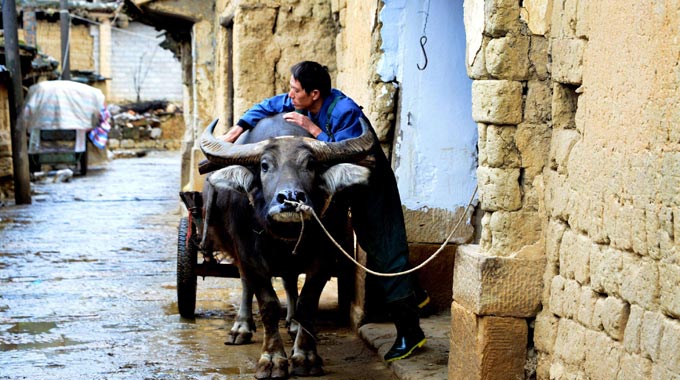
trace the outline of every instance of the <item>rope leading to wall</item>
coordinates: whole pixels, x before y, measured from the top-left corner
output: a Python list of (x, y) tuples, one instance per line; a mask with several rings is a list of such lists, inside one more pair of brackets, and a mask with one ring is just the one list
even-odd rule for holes
[(321, 227), (324, 232), (335, 246), (351, 261), (366, 272), (381, 277), (393, 277), (408, 274), (416, 271), (424, 267), (435, 258), (438, 254), (442, 252), (445, 247), (450, 241), (452, 237), (466, 216), (473, 202), (478, 189), (478, 187), (476, 186), (464, 211), (460, 218), (445, 240), (437, 250), (426, 260), (417, 266), (405, 271), (393, 273), (385, 273), (373, 271), (360, 263), (344, 250), (342, 246), (336, 241), (325, 227), (319, 218), (311, 207), (300, 203), (286, 200), (285, 202), (296, 205), (296, 211), (300, 213), (306, 213), (311, 214)]

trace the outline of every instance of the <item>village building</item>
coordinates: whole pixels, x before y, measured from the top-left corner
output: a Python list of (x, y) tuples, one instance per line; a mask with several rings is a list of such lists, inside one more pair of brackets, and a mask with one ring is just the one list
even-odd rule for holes
[[(164, 40), (153, 27), (135, 22), (130, 22), (119, 1), (69, 1), (68, 8), (70, 19), (69, 36), (68, 41), (71, 79), (91, 85), (103, 91), (107, 104), (159, 101), (174, 104), (163, 117), (152, 120), (133, 120), (134, 126), (126, 120), (116, 124), (110, 142), (110, 149), (130, 148), (143, 149), (177, 149), (184, 130), (181, 106), (184, 95), (180, 62), (172, 53), (159, 45)], [(56, 80), (61, 78), (62, 69), (60, 65), (61, 50), (59, 2), (38, 0), (17, 2), (20, 29), (18, 30), (23, 56), (28, 56), (30, 51), (31, 58), (26, 58), (22, 68), (23, 84), (25, 88), (44, 80)], [(2, 196), (0, 200), (12, 198), (12, 177), (10, 129), (7, 97), (0, 91), (0, 100), (4, 122), (0, 123), (0, 185)], [(164, 132), (162, 137), (149, 138), (152, 123), (157, 128), (161, 123)], [(118, 124), (126, 124), (129, 128), (118, 128)]]

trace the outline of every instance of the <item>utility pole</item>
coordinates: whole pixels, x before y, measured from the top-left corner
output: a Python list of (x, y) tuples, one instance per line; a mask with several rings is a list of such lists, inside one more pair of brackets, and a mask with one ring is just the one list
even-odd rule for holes
[(69, 44), (70, 16), (68, 12), (68, 0), (59, 0), (60, 8), (60, 20), (61, 42), (61, 60), (62, 72), (61, 79), (66, 80), (71, 79), (70, 71)]
[(4, 0), (2, 4), (2, 14), (5, 44), (5, 53), (6, 63), (10, 76), (9, 100), (10, 104), (10, 121), (12, 152), (13, 174), (16, 204), (31, 204), (30, 185), (30, 178), (28, 160), (26, 130), (17, 122), (17, 118), (23, 105), (23, 95), (21, 65), (19, 51), (18, 41), (17, 18), (15, 0)]

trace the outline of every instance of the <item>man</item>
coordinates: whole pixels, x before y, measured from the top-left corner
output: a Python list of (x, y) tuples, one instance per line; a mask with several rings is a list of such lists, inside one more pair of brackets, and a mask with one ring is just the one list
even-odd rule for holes
[[(331, 88), (330, 75), (325, 67), (316, 62), (304, 61), (291, 67), (290, 91), (264, 100), (247, 111), (239, 121), (222, 137), (225, 141), (234, 142), (244, 131), (253, 127), (261, 118), (284, 112), (284, 119), (301, 127), (320, 141), (338, 141), (359, 136), (361, 132), (360, 118), (367, 120), (360, 107), (351, 99), (338, 90)], [(401, 203), (394, 175), (376, 137), (372, 152), (377, 159), (367, 187), (351, 197), (352, 223), (360, 245), (366, 251), (368, 267), (379, 272), (391, 273), (400, 272), (409, 268), (407, 243)], [(423, 293), (418, 286), (414, 277), (409, 274), (395, 277), (379, 277), (379, 283), (388, 307), (388, 311), (396, 326), (397, 339), (384, 358), (388, 362), (402, 359), (410, 355), (415, 349), (424, 345), (426, 341), (424, 334), (419, 325), (419, 308), (430, 302), (428, 297), (419, 306), (416, 297), (416, 289)]]

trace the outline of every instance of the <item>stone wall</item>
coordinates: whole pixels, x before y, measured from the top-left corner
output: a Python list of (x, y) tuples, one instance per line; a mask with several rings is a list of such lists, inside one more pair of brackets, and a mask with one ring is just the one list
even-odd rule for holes
[(264, 2), (254, 1), (240, 1), (234, 12), (233, 25), (234, 120), (253, 105), (266, 97), (289, 91), (290, 67), (301, 60), (314, 60), (328, 66), (333, 78), (336, 74), (335, 43), (336, 27), (330, 2), (325, 0), (311, 1), (295, 0)]
[(680, 134), (678, 50), (680, 8), (667, 3), (656, 4), (554, 0), (550, 36), (552, 63), (553, 133), (549, 164), (545, 172), (547, 230), (546, 237), (547, 269), (545, 275), (544, 309), (536, 321), (535, 343), (539, 353), (539, 378), (554, 379), (582, 378), (601, 379), (668, 379), (680, 377), (680, 286), (680, 226), (678, 213), (680, 209)]
[[(450, 378), (506, 378), (509, 372), (521, 379), (522, 371), (516, 359), (526, 354), (521, 344), (507, 345), (518, 340), (522, 323), (494, 329), (490, 316), (523, 317), (533, 331), (533, 345), (529, 351), (525, 375), (545, 379), (680, 379), (680, 306), (679, 225), (680, 151), (678, 100), (678, 26), (680, 8), (663, 2), (654, 5), (576, 0), (488, 0), (481, 2), (465, 1), (468, 45), (468, 73), (473, 79), (473, 116), (479, 124), (480, 165), (478, 170), (481, 206), (485, 213), (480, 245), (460, 248), (455, 263)], [(501, 362), (511, 367), (499, 377), (489, 364)], [(461, 356), (469, 358), (461, 364), (451, 363)], [(519, 266), (522, 258), (538, 260)]]

